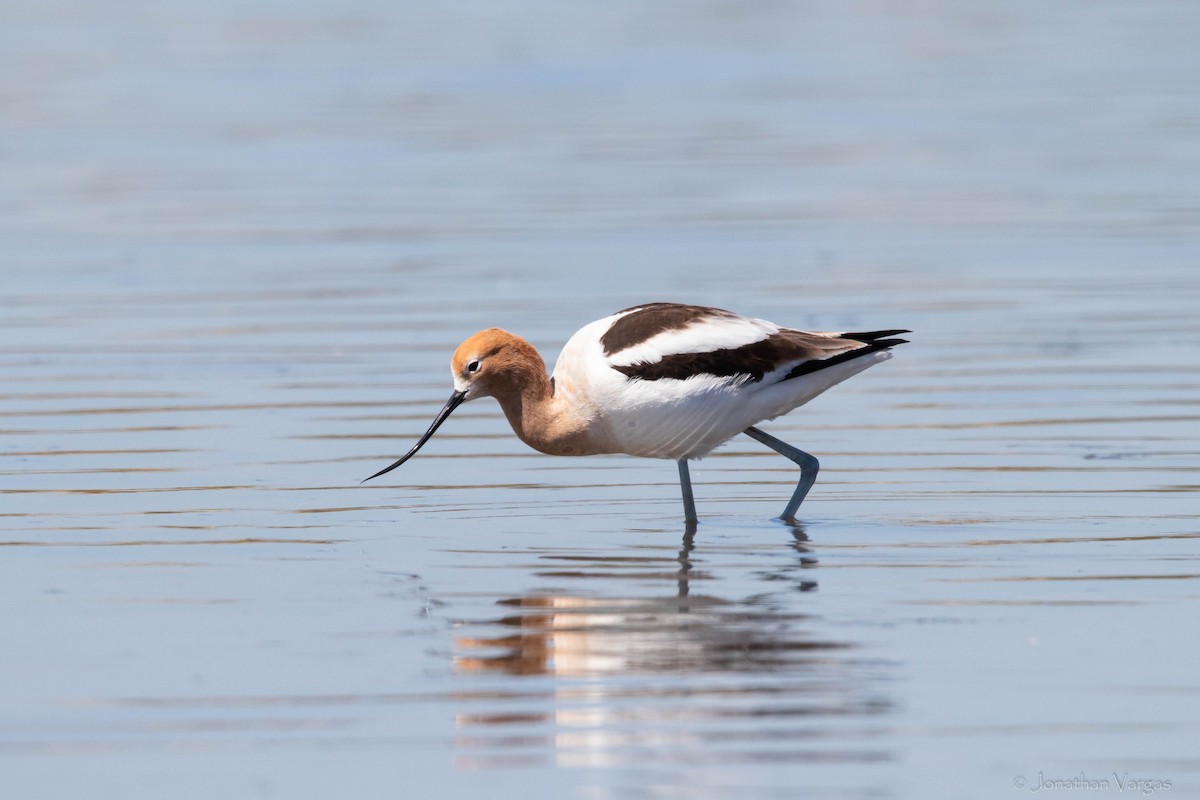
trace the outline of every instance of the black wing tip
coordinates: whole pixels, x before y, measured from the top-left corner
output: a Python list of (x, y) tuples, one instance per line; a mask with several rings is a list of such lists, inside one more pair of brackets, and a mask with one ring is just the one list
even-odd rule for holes
[(885, 350), (900, 345), (909, 343), (911, 340), (900, 338), (890, 338), (886, 339), (880, 339), (869, 343), (873, 349), (881, 349)]
[(912, 333), (907, 329), (889, 329), (884, 330), (861, 332), (849, 332), (841, 333), (840, 337), (868, 344), (882, 344), (887, 343), (889, 347), (898, 344), (909, 343), (904, 339), (889, 339), (902, 334)]
[(862, 342), (863, 346), (823, 359), (814, 359), (800, 363), (785, 375), (780, 382), (816, 372), (826, 368), (872, 354), (887, 351), (896, 346), (908, 343), (910, 340), (899, 338), (885, 338), (911, 331), (898, 329), (861, 333), (841, 333), (841, 338)]
[(841, 338), (859, 342), (869, 346), (853, 352), (864, 354), (873, 351), (889, 349), (896, 346), (909, 343), (910, 340), (903, 338), (895, 338), (899, 335), (913, 332), (907, 329), (888, 329), (875, 331), (857, 332), (849, 332), (840, 334)]

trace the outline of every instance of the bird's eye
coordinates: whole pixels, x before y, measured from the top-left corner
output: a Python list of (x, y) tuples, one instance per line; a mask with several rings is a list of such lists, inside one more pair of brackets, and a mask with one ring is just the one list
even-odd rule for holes
[(478, 359), (470, 362), (467, 366), (467, 373), (474, 373), (478, 371), (480, 367), (480, 362)]

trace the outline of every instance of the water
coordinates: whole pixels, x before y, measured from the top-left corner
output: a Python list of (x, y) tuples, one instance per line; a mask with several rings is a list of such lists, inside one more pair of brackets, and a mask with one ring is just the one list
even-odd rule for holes
[[(437, 796), (700, 797), (1022, 797), (1044, 781), (1108, 781), (1089, 797), (1128, 793), (1127, 780), (1170, 781), (1169, 797), (1198, 791), (1196, 655), (1200, 342), (1200, 115), (1198, 10), (1175, 3), (987, 3), (970, 5), (612, 4), (600, 6), (278, 3), (98, 7), (69, 1), (11, 6), (0, 29), (0, 599), (0, 779), (5, 797)], [(707, 303), (814, 329), (913, 328), (912, 345), (768, 429), (818, 455), (824, 468), (796, 527), (773, 521), (795, 483), (791, 465), (743, 436), (693, 468), (701, 527), (686, 538), (673, 464), (616, 457), (553, 460), (523, 448), (489, 400), (461, 408), (414, 462), (366, 486), (357, 482), (407, 450), (449, 394), (448, 354), (470, 332), (495, 324), (523, 334), (552, 359), (574, 329), (615, 309), (658, 298)]]

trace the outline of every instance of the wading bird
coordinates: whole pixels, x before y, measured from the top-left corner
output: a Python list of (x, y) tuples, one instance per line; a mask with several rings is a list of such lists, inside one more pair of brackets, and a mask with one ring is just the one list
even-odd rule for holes
[(483, 397), (496, 397), (516, 435), (533, 449), (552, 455), (577, 456), (616, 453), (677, 461), (687, 524), (698, 521), (687, 461), (700, 458), (741, 432), (794, 461), (801, 470), (799, 482), (780, 518), (790, 521), (815, 481), (819, 466), (817, 458), (753, 427), (791, 411), (847, 378), (891, 357), (889, 350), (907, 340), (893, 337), (910, 331), (804, 332), (714, 308), (670, 303), (652, 303), (626, 309), (582, 327), (565, 345), (550, 378), (537, 349), (520, 337), (495, 327), (472, 335), (457, 348), (451, 360), (454, 391), (427, 431), (407, 454), (366, 481), (394, 470), (414, 455), (461, 403)]

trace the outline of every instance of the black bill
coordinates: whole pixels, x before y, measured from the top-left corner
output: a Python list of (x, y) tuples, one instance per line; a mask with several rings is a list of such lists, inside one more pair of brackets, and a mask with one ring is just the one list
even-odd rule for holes
[(367, 478), (361, 482), (365, 482), (394, 470), (418, 452), (421, 447), (429, 440), (439, 427), (464, 400), (467, 393), (460, 391), (455, 391), (438, 414), (429, 428), (416, 444), (412, 447), (410, 451), (394, 463)]

